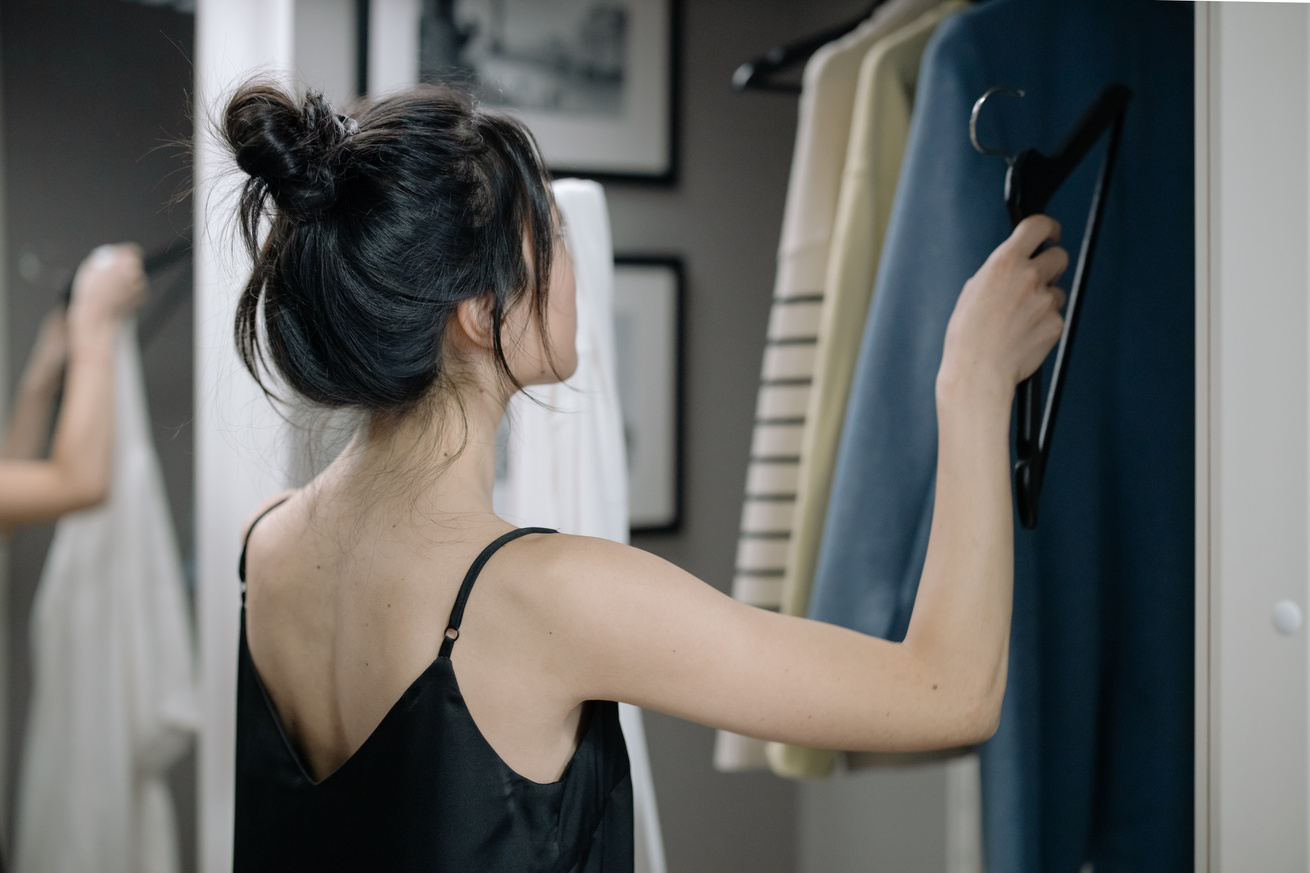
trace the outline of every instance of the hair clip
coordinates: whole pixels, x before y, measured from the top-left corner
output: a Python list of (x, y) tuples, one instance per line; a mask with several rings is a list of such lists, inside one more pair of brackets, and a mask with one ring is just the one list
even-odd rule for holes
[(335, 121), (342, 135), (347, 137), (355, 135), (359, 132), (359, 127), (358, 123), (354, 118), (340, 114), (335, 114)]

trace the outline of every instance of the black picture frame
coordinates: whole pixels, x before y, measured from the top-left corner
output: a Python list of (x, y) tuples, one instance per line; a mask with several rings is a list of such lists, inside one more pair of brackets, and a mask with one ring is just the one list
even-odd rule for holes
[[(685, 272), (681, 258), (675, 256), (623, 254), (615, 257), (615, 326), (617, 339), (620, 398), (629, 453), (630, 526), (633, 534), (676, 532), (682, 528), (684, 488)], [(642, 356), (637, 360), (625, 360), (625, 354)], [(666, 295), (666, 300), (648, 299)]]
[[(532, 130), (553, 177), (580, 177), (605, 182), (669, 187), (677, 183), (680, 168), (681, 0), (614, 0), (608, 5), (624, 15), (622, 109), (572, 110), (506, 107)], [(494, 88), (481, 81), (479, 63), (492, 65), (547, 63), (501, 49), (499, 41), (485, 41), (480, 58), (471, 60), (467, 40), (476, 40), (478, 28), (461, 20), (457, 6), (433, 26), (421, 25), (416, 68), (423, 67), (422, 76), (466, 86), (494, 104)], [(575, 86), (576, 79), (549, 66), (521, 71), (510, 81), (533, 83), (539, 79), (554, 83), (556, 90), (541, 85), (548, 93), (586, 102), (597, 90), (591, 85)], [(357, 0), (360, 39), (358, 85), (361, 93), (367, 93), (369, 0)], [(494, 18), (509, 35), (515, 23), (515, 8), (502, 1)], [(452, 58), (458, 66), (448, 67), (440, 58)], [(463, 0), (474, 5), (483, 0)]]
[(553, 178), (577, 177), (590, 179), (606, 184), (633, 184), (652, 187), (675, 187), (680, 179), (682, 153), (681, 140), (681, 116), (683, 0), (668, 0), (668, 67), (667, 80), (668, 96), (666, 157), (666, 168), (660, 173), (615, 173), (581, 167), (549, 166)]

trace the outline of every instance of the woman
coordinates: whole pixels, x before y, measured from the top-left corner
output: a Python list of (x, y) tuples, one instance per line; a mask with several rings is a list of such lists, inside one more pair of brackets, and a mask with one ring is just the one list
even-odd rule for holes
[(1005, 682), (1013, 555), (1007, 443), (1013, 388), (1037, 367), (1061, 333), (1063, 249), (1037, 249), (1059, 236), (1055, 222), (1041, 216), (1024, 222), (966, 285), (951, 321), (937, 385), (940, 444), (935, 524), (913, 621), (903, 644), (741, 605), (659, 558), (612, 542), (514, 528), (492, 512), (495, 431), (515, 390), (568, 377), (575, 367), (573, 278), (538, 153), (523, 127), (442, 88), (422, 88), (369, 105), (355, 118), (336, 115), (317, 94), (298, 101), (274, 85), (251, 83), (238, 90), (225, 110), (224, 133), (239, 165), (248, 175), (240, 216), (255, 268), (238, 307), (237, 344), (256, 379), (271, 372), (307, 402), (365, 413), (352, 443), (320, 477), (260, 509), (247, 537), (238, 712), (236, 870), (334, 870), (631, 871), (631, 793), (615, 700), (769, 740), (846, 749), (916, 750), (976, 743), (995, 731)]
[[(96, 505), (107, 499), (111, 476), (114, 400), (113, 383), (113, 351), (120, 321), (142, 301), (146, 284), (139, 247), (131, 244), (99, 246), (81, 263), (75, 275), (70, 308), (47, 315), (18, 388), (18, 395), (0, 454), (0, 530), (50, 521), (64, 514)], [(62, 386), (63, 395), (49, 459), (38, 459), (47, 436), (56, 398)]]

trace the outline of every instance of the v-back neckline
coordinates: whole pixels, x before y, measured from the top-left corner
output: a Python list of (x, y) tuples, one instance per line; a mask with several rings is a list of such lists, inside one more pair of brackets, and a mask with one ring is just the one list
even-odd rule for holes
[(321, 779), (315, 779), (286, 729), (284, 722), (264, 682), (249, 650), (246, 633), (246, 610), (243, 602), (241, 610), (240, 656), (246, 660), (259, 690), (265, 713), (273, 723), (281, 740), (282, 750), (294, 763), (301, 777), (311, 789), (320, 789), (332, 782), (375, 744), (378, 737), (408, 701), (425, 693), (431, 676), (444, 661), (454, 690), (458, 697), (460, 715), (468, 721), (478, 739), (508, 776), (527, 784), (542, 789), (560, 785), (566, 781), (583, 747), (588, 743), (600, 720), (595, 717), (595, 700), (588, 703), (581, 717), (586, 723), (579, 736), (578, 742), (558, 779), (550, 782), (538, 782), (513, 769), (490, 744), (468, 709), (450, 658), (440, 654), (409, 684), (365, 738), (343, 762)]

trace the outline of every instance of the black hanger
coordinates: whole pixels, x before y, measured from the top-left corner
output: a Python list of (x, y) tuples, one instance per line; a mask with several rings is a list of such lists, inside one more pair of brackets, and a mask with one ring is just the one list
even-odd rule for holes
[[(169, 284), (160, 291), (157, 284), (152, 294), (153, 303), (148, 310), (141, 314), (138, 326), (138, 340), (143, 349), (149, 346), (159, 335), (163, 327), (175, 310), (193, 288), (194, 278), (185, 269), (178, 272)], [(181, 261), (192, 255), (188, 245), (180, 251), (169, 255), (168, 264)], [(151, 263), (148, 259), (146, 267), (147, 275), (154, 277), (155, 273), (164, 269), (165, 264)]]
[[(1042, 385), (1040, 369), (1016, 388), (1017, 418), (1015, 480), (1016, 505), (1022, 525), (1030, 530), (1037, 525), (1039, 500), (1073, 340), (1077, 329), (1083, 294), (1104, 213), (1105, 198), (1114, 168), (1125, 111), (1132, 95), (1128, 87), (1118, 83), (1108, 86), (1084, 114), (1054, 154), (1049, 157), (1029, 148), (1010, 158), (1005, 190), (1007, 211), (1014, 226), (1027, 217), (1042, 212), (1056, 192), (1108, 129), (1109, 141), (1095, 186), (1067, 303), (1064, 330), (1057, 348), (1052, 381), (1043, 410), (1039, 405)], [(976, 132), (977, 116), (985, 100), (995, 92), (1023, 97), (1022, 93), (994, 87), (976, 101), (970, 121), (970, 137), (976, 149), (985, 154), (1001, 154), (978, 144)]]
[(791, 69), (805, 62), (821, 47), (853, 31), (868, 19), (885, 0), (875, 0), (863, 15), (799, 40), (772, 48), (764, 54), (740, 65), (733, 73), (732, 84), (734, 89), (740, 91), (748, 90), (769, 91), (798, 94), (802, 89), (797, 83), (776, 78), (777, 74)]

